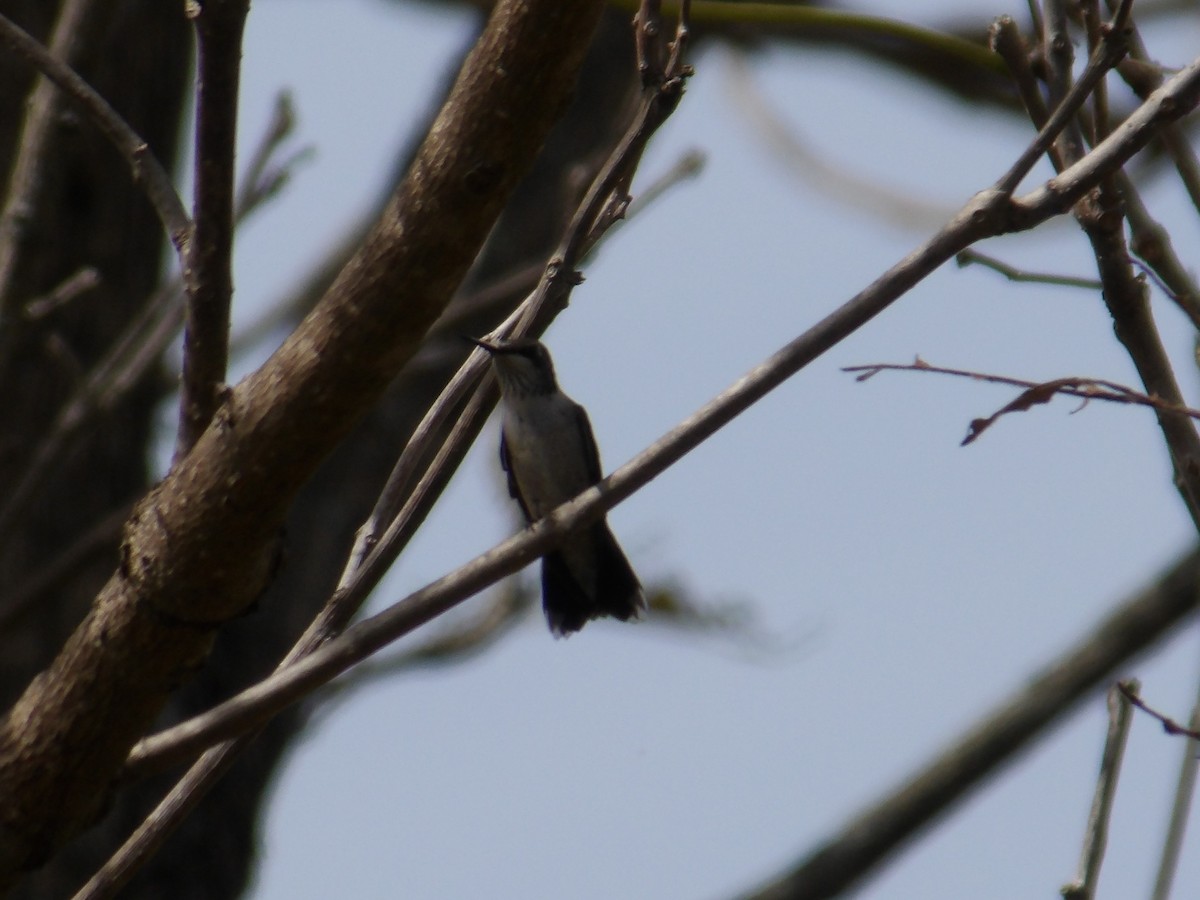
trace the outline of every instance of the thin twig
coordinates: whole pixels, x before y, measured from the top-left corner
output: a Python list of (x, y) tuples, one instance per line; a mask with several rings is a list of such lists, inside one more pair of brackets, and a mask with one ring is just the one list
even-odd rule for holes
[(1058, 286), (1082, 288), (1094, 291), (1101, 289), (1099, 280), (1047, 273), (1032, 272), (1016, 268), (996, 258), (969, 248), (956, 255), (956, 262), (960, 268), (975, 264), (994, 270), (1011, 281), (1021, 283), (1037, 283)]
[[(1110, 132), (1110, 114), (1107, 89), (1107, 79), (1100, 79), (1093, 92), (1091, 108), (1092, 112), (1090, 119), (1091, 130), (1087, 137), (1089, 144), (1093, 146)], [(1103, 40), (1103, 28), (1098, 0), (1084, 0), (1079, 6), (1087, 36), (1089, 54), (1097, 52)], [(1132, 22), (1127, 27), (1131, 30)]]
[[(1174, 250), (1169, 233), (1152, 217), (1132, 179), (1122, 170), (1116, 176), (1130, 230), (1130, 242), (1133, 250), (1149, 269), (1148, 273), (1200, 332), (1200, 289)], [(1146, 98), (1163, 83), (1163, 74), (1160, 67), (1151, 63), (1136, 23), (1130, 21), (1130, 56), (1118, 66), (1118, 72), (1139, 97)], [(1176, 163), (1177, 170), (1195, 205), (1200, 209), (1200, 166), (1179, 125), (1170, 122), (1161, 129), (1164, 143)], [(1109, 0), (1109, 8), (1114, 7), (1114, 0)]]
[(486, 603), (465, 622), (459, 622), (416, 647), (366, 662), (329, 685), (320, 696), (322, 702), (315, 715), (326, 716), (331, 712), (326, 702), (347, 697), (352, 693), (415, 668), (455, 665), (479, 655), (496, 644), (526, 618), (534, 605), (535, 595), (533, 591), (520, 587), (517, 580), (511, 580), (507, 588), (493, 592)]
[(631, 217), (654, 203), (663, 195), (687, 179), (697, 178), (702, 172), (707, 162), (706, 154), (700, 149), (693, 148), (684, 152), (667, 170), (656, 177), (654, 181), (642, 188), (636, 196), (632, 197), (626, 212), (626, 218)]
[(1091, 243), (1103, 285), (1102, 297), (1114, 324), (1114, 332), (1135, 366), (1146, 392), (1168, 403), (1171, 409), (1156, 409), (1156, 417), (1172, 462), (1175, 485), (1195, 526), (1200, 530), (1200, 435), (1182, 408), (1185, 403), (1169, 357), (1154, 322), (1145, 283), (1133, 270), (1122, 227), (1120, 195), (1113, 178), (1103, 178), (1087, 199), (1075, 207), (1075, 217)]
[(1193, 728), (1186, 727), (1150, 706), (1142, 700), (1136, 689), (1121, 683), (1119, 687), (1125, 697), (1131, 704), (1158, 721), (1168, 735), (1177, 736), (1182, 736), (1195, 740), (1200, 740), (1200, 732)]
[[(1042, 128), (1050, 117), (1038, 81), (1029, 58), (1029, 49), (1015, 20), (1010, 16), (999, 16), (989, 28), (989, 42), (991, 47), (1004, 61), (1015, 83), (1023, 104), (1035, 127)], [(1048, 153), (1057, 171), (1061, 171), (1064, 166), (1056, 148), (1052, 144)], [(1036, 0), (1031, 0), (1031, 6), (1037, 10)], [(1040, 23), (1040, 14), (1034, 18)], [(1042, 27), (1038, 24), (1039, 34)]]
[(177, 281), (158, 290), (112, 344), (63, 405), (53, 422), (21, 469), (20, 477), (0, 506), (0, 539), (12, 533), (12, 525), (36, 497), (38, 490), (62, 458), (81, 442), (74, 439), (113, 408), (116, 403), (144, 377), (176, 334), (182, 321), (182, 311), (178, 303), (181, 287)]
[(860, 209), (905, 231), (926, 232), (942, 224), (953, 210), (951, 205), (930, 200), (921, 195), (896, 189), (882, 180), (869, 178), (842, 162), (829, 158), (809, 147), (801, 133), (773, 108), (755, 81), (752, 67), (745, 58), (750, 54), (733, 49), (728, 55), (729, 78), (723, 79), (735, 99), (735, 110), (746, 118), (768, 148), (778, 156), (789, 173), (813, 190), (818, 191), (852, 208)]
[(220, 405), (228, 363), (232, 284), (232, 258), (235, 217), (235, 166), (236, 132), (242, 37), (250, 0), (212, 0), (192, 8), (197, 37), (198, 57), (195, 166), (194, 177), (195, 234), (182, 268), (187, 297), (177, 438), (174, 457), (176, 461), (187, 454), (209, 424)]
[(1038, 34), (1043, 33), (1044, 27), (1044, 19), (1042, 15), (1040, 3), (1036, 0), (1027, 0), (1027, 5), (1029, 10), (1031, 23), (1034, 31)]
[[(627, 196), (614, 206), (612, 202), (615, 195), (625, 193), (649, 140), (675, 109), (683, 95), (686, 80), (693, 72), (683, 61), (683, 52), (687, 44), (690, 1), (683, 0), (674, 41), (663, 51), (650, 52), (649, 57), (663, 56), (666, 60), (660, 68), (643, 70), (642, 75), (646, 87), (632, 124), (599, 172), (577, 210), (548, 268), (550, 275), (529, 302), (528, 325), (542, 316), (542, 308), (552, 296), (578, 277), (574, 268), (612, 222), (624, 214)], [(648, 65), (645, 49), (639, 49), (639, 66)], [(656, 9), (658, 4), (647, 0), (643, 7), (648, 10)], [(639, 42), (646, 40), (639, 27), (636, 31)], [(552, 297), (561, 303), (566, 298)], [(646, 12), (650, 18), (657, 14)]]
[(1113, 804), (1132, 719), (1131, 706), (1125, 695), (1125, 690), (1138, 691), (1137, 682), (1127, 682), (1119, 688), (1115, 686), (1108, 691), (1106, 698), (1109, 721), (1096, 789), (1088, 821), (1076, 880), (1060, 889), (1062, 896), (1068, 900), (1092, 900), (1095, 895), (1106, 846)]
[(61, 308), (68, 305), (81, 296), (99, 286), (101, 279), (99, 271), (91, 266), (84, 266), (44, 295), (32, 299), (23, 304), (22, 315), (28, 321), (36, 321), (47, 317)]
[(1047, 403), (1058, 395), (1077, 397), (1087, 402), (1093, 400), (1148, 407), (1157, 411), (1184, 415), (1200, 421), (1200, 410), (1166, 402), (1160, 398), (1142, 393), (1118, 383), (1101, 379), (1081, 377), (1066, 377), (1044, 382), (1034, 382), (1006, 376), (994, 375), (972, 371), (932, 366), (918, 357), (913, 364), (869, 364), (842, 368), (846, 373), (860, 373), (856, 380), (864, 381), (884, 371), (903, 371), (924, 372), (962, 377), (984, 382), (1024, 388), (1018, 397), (990, 416), (971, 420), (966, 438), (961, 442), (964, 446), (973, 442), (999, 418), (1009, 413), (1026, 411), (1034, 406)]
[(296, 124), (296, 114), (291, 92), (284, 90), (276, 95), (266, 130), (260, 139), (243, 173), (235, 207), (240, 218), (240, 210), (256, 206), (273, 195), (284, 186), (296, 164), (312, 154), (314, 148), (306, 146), (278, 163), (275, 158), (287, 140), (294, 132)]
[[(1043, 0), (1044, 13), (1041, 40), (1041, 55), (1045, 65), (1045, 80), (1048, 91), (1047, 103), (1051, 110), (1057, 110), (1070, 94), (1073, 76), (1074, 50), (1069, 25), (1067, 0)], [(1074, 162), (1084, 154), (1084, 145), (1074, 110), (1055, 139), (1059, 157), (1068, 164)], [(1093, 93), (1093, 85), (1083, 89), (1083, 100)], [(1096, 52), (1090, 52), (1090, 59), (1098, 58)], [(1098, 85), (1103, 77), (1094, 82)], [(1117, 60), (1113, 60), (1112, 65), (1116, 65)]]

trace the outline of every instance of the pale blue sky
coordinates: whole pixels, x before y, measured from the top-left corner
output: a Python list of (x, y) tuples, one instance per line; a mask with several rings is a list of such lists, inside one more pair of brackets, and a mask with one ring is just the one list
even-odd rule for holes
[[(958, 447), (968, 422), (1012, 399), (1006, 390), (938, 377), (896, 373), (858, 385), (840, 366), (913, 358), (1036, 379), (1082, 374), (1134, 383), (1099, 298), (1084, 291), (1010, 285), (989, 272), (946, 267), (615, 511), (609, 518), (645, 582), (678, 577), (700, 600), (751, 603), (762, 625), (795, 645), (791, 652), (750, 660), (722, 640), (685, 640), (652, 627), (597, 623), (569, 641), (552, 641), (539, 617), (473, 663), (409, 676), (355, 695), (295, 749), (270, 803), (256, 900), (491, 897), (720, 898), (769, 876), (927, 758), (1193, 540), (1150, 414), (1095, 404), (1074, 416), (1066, 400), (1006, 419), (971, 448)], [(610, 239), (548, 338), (564, 388), (589, 409), (609, 471), (858, 290), (927, 236), (882, 225), (789, 174), (739, 111), (729, 57), (716, 51), (700, 58), (685, 101), (648, 153), (641, 175), (651, 179), (693, 146), (709, 155), (703, 176), (676, 189)], [(236, 256), (239, 321), (281, 294), (379, 191), (401, 139), (467, 33), (465, 21), (430, 7), (400, 8), (380, 0), (261, 0), (252, 7), (245, 51), (244, 147), (255, 140), (276, 89), (294, 90), (301, 138), (318, 149), (285, 195), (243, 231)], [(752, 62), (754, 78), (782, 115), (829, 159), (953, 208), (1002, 173), (1031, 135), (1018, 124), (931, 97), (917, 84), (837, 54), (807, 49), (769, 52)], [(1050, 895), (1073, 875), (1105, 729), (1100, 695), (862, 889), (863, 898), (990, 899)], [(374, 604), (377, 609), (501, 539), (512, 520), (496, 469), (494, 424)], [(1101, 897), (1145, 895), (1181, 746), (1140, 717), (1129, 745)], [(1197, 635), (1191, 627), (1152, 657), (1129, 667), (1154, 703), (1183, 717), (1200, 675)], [(1086, 241), (1064, 224), (983, 248), (1025, 267), (1091, 275)], [(1196, 258), (1196, 218), (1160, 183), (1146, 193), (1185, 257)], [(1198, 395), (1186, 331), (1161, 298), (1155, 302), (1191, 397)], [(1149, 36), (1164, 62), (1184, 63), (1195, 34)], [(1024, 2), (966, 0), (955, 7), (1021, 16)], [(1192, 836), (1180, 883), (1200, 881), (1200, 838)], [(914, 3), (874, 4), (874, 10), (912, 16)]]

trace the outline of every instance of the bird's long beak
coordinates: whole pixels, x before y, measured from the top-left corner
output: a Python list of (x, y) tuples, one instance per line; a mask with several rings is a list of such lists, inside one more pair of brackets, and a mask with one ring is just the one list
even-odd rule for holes
[(498, 352), (500, 348), (497, 345), (484, 340), (475, 338), (470, 336), (463, 336), (470, 342), (484, 349), (491, 354)]

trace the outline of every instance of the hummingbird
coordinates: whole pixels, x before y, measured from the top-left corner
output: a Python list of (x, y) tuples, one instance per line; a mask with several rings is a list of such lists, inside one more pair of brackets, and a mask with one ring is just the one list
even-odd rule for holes
[[(585, 409), (559, 389), (550, 355), (543, 344), (531, 338), (492, 342), (468, 338), (490, 354), (501, 392), (502, 420), (500, 459), (509, 490), (530, 525), (599, 481), (602, 474), (596, 441)], [(550, 630), (556, 636), (566, 636), (581, 629), (591, 619), (609, 616), (625, 621), (638, 618), (646, 605), (641, 584), (603, 517), (571, 535), (542, 558), (543, 607)]]

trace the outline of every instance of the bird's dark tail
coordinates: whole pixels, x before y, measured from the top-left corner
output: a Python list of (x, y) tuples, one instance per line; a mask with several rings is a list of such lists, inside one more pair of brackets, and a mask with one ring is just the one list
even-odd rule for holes
[(640, 582), (608, 526), (603, 521), (588, 530), (592, 546), (588, 558), (594, 564), (584, 567), (574, 558), (580, 554), (566, 554), (561, 550), (552, 551), (543, 558), (542, 571), (543, 605), (549, 628), (557, 636), (565, 636), (580, 630), (588, 620), (608, 616), (625, 621), (638, 618), (645, 608), (645, 598)]

